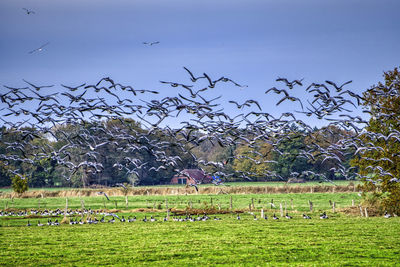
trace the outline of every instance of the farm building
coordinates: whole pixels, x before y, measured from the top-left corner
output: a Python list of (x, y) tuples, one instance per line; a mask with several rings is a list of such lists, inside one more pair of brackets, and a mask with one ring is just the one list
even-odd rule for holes
[(170, 183), (173, 184), (199, 184), (210, 183), (212, 180), (211, 176), (205, 175), (203, 171), (198, 169), (185, 169), (176, 175), (172, 178)]

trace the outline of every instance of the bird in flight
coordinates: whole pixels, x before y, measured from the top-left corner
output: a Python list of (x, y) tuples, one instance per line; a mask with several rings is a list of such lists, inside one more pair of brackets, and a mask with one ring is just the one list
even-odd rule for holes
[(26, 9), (28, 8), (23, 8), (21, 9), (25, 10), (27, 15), (34, 14), (35, 14), (35, 12), (31, 10)]
[(188, 185), (195, 188), (197, 192), (199, 191), (197, 185), (193, 183), (191, 183)]
[(29, 54), (31, 54), (35, 52), (41, 52), (45, 46), (46, 46), (50, 43), (48, 42), (44, 44), (38, 48), (35, 49), (29, 52)]
[(101, 194), (105, 196), (109, 202), (109, 200), (110, 200), (108, 196), (105, 192), (101, 191), (96, 193), (100, 195), (101, 195)]
[(161, 43), (158, 41), (154, 41), (156, 42), (143, 42), (143, 44), (151, 46), (157, 44)]

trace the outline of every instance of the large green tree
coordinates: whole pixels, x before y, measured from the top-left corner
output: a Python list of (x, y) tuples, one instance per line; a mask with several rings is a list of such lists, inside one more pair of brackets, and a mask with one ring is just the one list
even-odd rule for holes
[(384, 72), (384, 82), (367, 90), (363, 95), (364, 96), (363, 105), (368, 108), (371, 115), (367, 129), (368, 133), (364, 134), (360, 140), (360, 146), (365, 148), (360, 150), (359, 156), (352, 161), (353, 165), (359, 167), (359, 173), (363, 180), (365, 188), (375, 190), (375, 194), (380, 196), (382, 200), (382, 206), (389, 212), (394, 212), (400, 215), (400, 184), (398, 179), (400, 176), (400, 141), (400, 75), (399, 71), (396, 67), (393, 71)]

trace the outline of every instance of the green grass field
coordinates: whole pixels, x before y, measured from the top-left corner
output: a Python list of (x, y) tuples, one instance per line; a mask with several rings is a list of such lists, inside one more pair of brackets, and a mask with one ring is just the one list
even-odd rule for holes
[[(215, 211), (228, 210), (230, 205), (230, 195), (136, 196), (128, 196), (128, 207), (125, 206), (125, 197), (110, 197), (110, 201), (105, 200), (104, 196), (79, 198), (79, 197), (68, 198), (69, 209), (80, 209), (84, 201), (85, 208), (98, 209), (114, 209), (117, 201), (118, 216), (137, 216), (138, 221), (130, 223), (125, 222), (105, 223), (94, 225), (85, 225), (36, 226), (38, 219), (44, 224), (48, 218), (10, 217), (0, 217), (0, 266), (107, 265), (139, 265), (162, 266), (220, 265), (273, 266), (285, 265), (306, 266), (348, 265), (353, 266), (394, 266), (400, 262), (400, 217), (387, 219), (380, 217), (362, 217), (339, 212), (333, 213), (329, 201), (336, 203), (337, 210), (350, 206), (354, 199), (356, 206), (361, 198), (355, 193), (310, 193), (308, 194), (276, 194), (232, 195), (233, 209), (241, 214), (241, 220), (236, 220), (236, 212), (224, 214), (210, 215), (220, 217), (221, 221), (178, 222), (172, 221), (164, 222), (160, 220), (166, 215), (165, 202), (167, 198), (169, 207), (184, 210), (191, 205), (193, 209), (208, 209), (213, 205)], [(65, 208), (65, 198), (18, 198), (12, 199), (0, 199), (0, 210), (7, 205), (9, 209), (28, 210), (32, 208), (48, 209)], [(280, 214), (280, 203), (285, 209), (285, 201), (287, 210), (293, 219), (271, 220), (273, 213)], [(252, 202), (251, 211), (259, 218), (261, 207), (269, 217), (268, 220), (254, 220), (248, 208)], [(158, 222), (143, 222), (141, 219), (152, 215), (158, 218)], [(319, 219), (319, 214), (325, 210), (330, 218), (326, 220)], [(305, 220), (300, 216), (305, 212), (312, 216), (312, 220)], [(310, 213), (308, 201), (314, 202), (314, 211)], [(29, 227), (25, 226), (29, 220), (34, 226)], [(271, 208), (272, 198), (275, 206)]]
[(313, 202), (313, 207), (315, 211), (326, 211), (331, 209), (330, 202), (335, 202), (337, 208), (341, 208), (351, 206), (353, 199), (356, 205), (360, 200), (358, 193), (312, 193), (296, 194), (292, 194), (256, 194), (220, 195), (197, 195), (143, 196), (128, 196), (128, 207), (126, 207), (126, 198), (123, 196), (110, 196), (109, 201), (102, 195), (92, 197), (44, 198), (13, 198), (15, 199), (4, 198), (0, 199), (0, 209), (10, 208), (23, 210), (32, 208), (41, 209), (48, 209), (65, 208), (66, 200), (68, 198), (68, 207), (72, 209), (81, 208), (83, 203), (85, 208), (98, 209), (114, 209), (127, 210), (144, 208), (165, 210), (166, 200), (170, 208), (184, 209), (191, 206), (193, 208), (200, 209), (212, 206), (224, 209), (230, 208), (231, 196), (233, 209), (248, 209), (250, 204), (255, 210), (264, 209), (271, 209), (271, 203), (273, 203), (272, 209), (279, 210), (280, 204), (288, 210), (306, 211), (309, 210), (309, 201)]

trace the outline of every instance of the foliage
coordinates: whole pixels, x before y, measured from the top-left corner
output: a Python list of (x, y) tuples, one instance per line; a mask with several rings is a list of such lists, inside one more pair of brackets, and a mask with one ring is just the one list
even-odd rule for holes
[(20, 193), (26, 192), (28, 189), (28, 180), (24, 177), (18, 176), (20, 175), (15, 175), (12, 179), (12, 187), (15, 192)]
[(271, 150), (272, 146), (267, 143), (262, 143), (257, 148), (251, 148), (248, 146), (243, 146), (245, 145), (240, 146), (235, 150), (236, 158), (233, 165), (233, 169), (238, 172), (251, 173), (255, 173), (257, 177), (252, 177), (258, 180), (264, 180), (267, 176), (270, 169), (270, 165), (267, 157)]
[[(400, 130), (400, 99), (399, 95), (400, 87), (400, 71), (396, 68), (392, 71), (384, 72), (384, 82), (372, 87), (363, 94), (364, 98), (363, 105), (368, 108), (371, 115), (367, 129), (369, 133), (363, 135), (361, 139), (363, 144), (371, 144), (368, 149), (360, 153), (360, 156), (352, 160), (352, 166), (359, 166), (359, 173), (363, 180), (365, 189), (372, 189), (382, 193), (383, 200), (382, 202), (385, 209), (390, 212), (400, 213), (400, 183), (392, 179), (400, 177), (400, 159), (399, 155), (400, 147), (400, 143), (398, 139), (389, 137), (390, 134)], [(390, 94), (390, 91), (397, 91), (397, 94)]]
[(11, 179), (10, 174), (8, 170), (9, 168), (8, 164), (6, 164), (2, 161), (0, 161), (0, 187), (9, 186), (11, 185)]
[(301, 151), (306, 148), (305, 142), (305, 138), (303, 134), (299, 134), (294, 131), (286, 137), (280, 140), (277, 145), (277, 149), (274, 153), (274, 159), (276, 162), (273, 166), (273, 170), (281, 177), (284, 179), (293, 177), (305, 171), (312, 169), (312, 166), (308, 162), (305, 157), (300, 156)]

